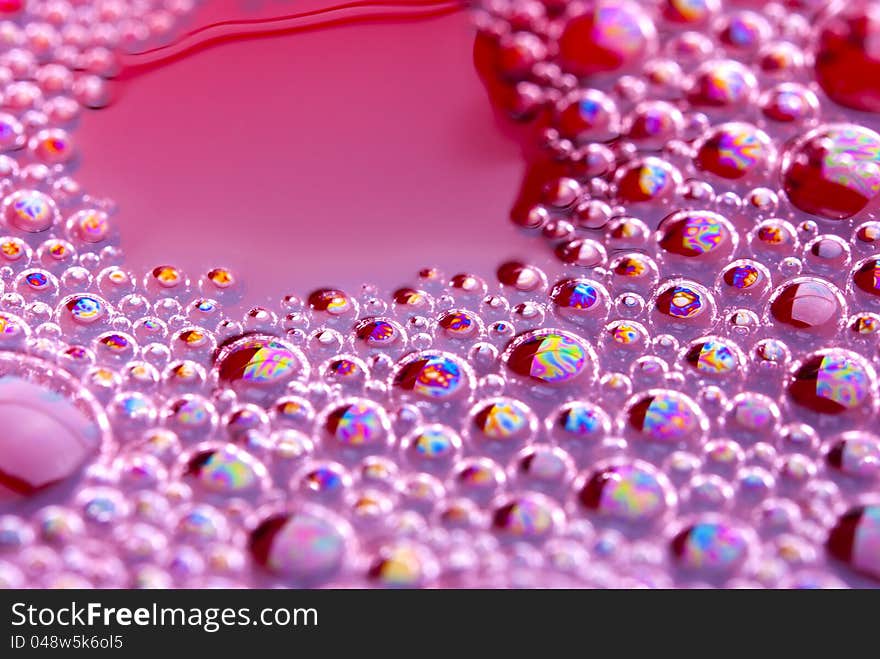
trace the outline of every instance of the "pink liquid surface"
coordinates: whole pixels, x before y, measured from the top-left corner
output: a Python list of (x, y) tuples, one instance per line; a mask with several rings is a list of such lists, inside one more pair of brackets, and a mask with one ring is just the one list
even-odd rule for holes
[[(114, 83), (112, 106), (86, 115), (77, 135), (83, 157), (79, 178), (87, 189), (100, 190), (118, 202), (121, 240), (129, 267), (139, 272), (168, 261), (197, 277), (206, 264), (229, 266), (246, 280), (251, 300), (332, 284), (351, 288), (368, 281), (391, 287), (430, 262), (451, 274), (463, 270), (490, 277), (492, 264), (526, 254), (536, 246), (505, 220), (523, 168), (518, 146), (500, 134), (472, 62), (473, 26), (466, 10), (440, 17), (406, 21), (365, 22), (278, 36), (228, 41), (147, 70), (135, 72)], [(242, 15), (239, 2), (213, 2), (200, 8), (191, 26)], [(290, 3), (264, 3), (244, 13), (250, 18), (290, 9)], [(297, 2), (296, 11), (312, 7)]]

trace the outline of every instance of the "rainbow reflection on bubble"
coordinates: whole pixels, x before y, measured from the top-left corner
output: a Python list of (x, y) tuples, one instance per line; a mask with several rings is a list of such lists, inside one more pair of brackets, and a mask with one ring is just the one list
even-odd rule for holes
[(72, 318), (77, 321), (82, 322), (88, 322), (98, 319), (104, 312), (104, 306), (98, 299), (88, 296), (77, 296), (68, 302), (66, 306)]
[(254, 385), (261, 385), (277, 382), (295, 373), (301, 365), (301, 360), (287, 345), (272, 339), (255, 339), (245, 341), (232, 349), (229, 353), (222, 357), (219, 367), (219, 377), (226, 381), (237, 381)]
[(579, 340), (572, 336), (553, 331), (525, 335), (512, 344), (505, 357), (508, 367), (515, 373), (546, 383), (562, 383), (570, 381), (584, 372), (587, 367), (588, 359), (586, 348)]
[(520, 402), (513, 400), (501, 400), (489, 404), (478, 411), (474, 416), (474, 424), (483, 435), (492, 439), (507, 439), (516, 435), (528, 428), (530, 420), (529, 410)]
[(768, 160), (771, 147), (769, 137), (751, 124), (736, 122), (721, 125), (714, 128), (700, 146), (695, 160), (698, 167), (727, 179), (738, 179), (755, 170)]
[(493, 528), (507, 535), (519, 538), (539, 538), (545, 536), (551, 532), (554, 526), (554, 518), (555, 508), (549, 500), (537, 495), (522, 495), (503, 504), (494, 511), (492, 519)]
[(662, 442), (676, 442), (686, 438), (700, 427), (700, 419), (698, 411), (692, 400), (683, 394), (671, 391), (659, 390), (646, 394), (630, 406), (627, 414), (630, 426), (649, 439)]
[(413, 449), (418, 455), (427, 459), (436, 459), (444, 457), (455, 451), (456, 447), (455, 436), (452, 430), (441, 426), (436, 426), (425, 428), (416, 435), (412, 443)]
[(467, 380), (464, 366), (456, 359), (444, 354), (430, 355), (418, 354), (404, 361), (394, 380), (395, 386), (432, 399), (442, 399), (450, 397), (456, 394)]
[(202, 486), (212, 491), (225, 493), (242, 492), (251, 489), (259, 480), (251, 460), (241, 453), (231, 450), (208, 450), (198, 454), (189, 461), (187, 471), (196, 477)]
[(331, 520), (310, 512), (299, 512), (292, 514), (277, 514), (266, 519), (250, 534), (249, 549), (256, 562), (273, 572), (290, 577), (307, 581), (325, 577), (337, 570), (344, 561), (346, 553), (346, 537)]
[(372, 403), (365, 401), (360, 401), (338, 407), (328, 415), (325, 425), (328, 432), (341, 444), (347, 446), (364, 446), (376, 444), (385, 434), (385, 430), (382, 418), (376, 406)]
[(736, 370), (738, 362), (735, 349), (722, 340), (716, 339), (710, 339), (694, 344), (687, 354), (685, 359), (698, 371), (711, 374), (724, 374)]
[(572, 402), (566, 405), (557, 418), (557, 424), (566, 434), (578, 437), (589, 437), (604, 432), (608, 422), (604, 412), (589, 403)]
[(587, 479), (579, 494), (579, 500), (585, 507), (607, 517), (627, 522), (642, 522), (655, 519), (666, 510), (668, 493), (657, 472), (651, 465), (639, 461), (632, 464), (620, 464), (598, 470)]
[(673, 318), (684, 319), (691, 318), (701, 313), (705, 307), (704, 298), (708, 295), (701, 292), (694, 287), (685, 285), (677, 285), (668, 288), (658, 295), (656, 305), (658, 310), (662, 313)]
[(669, 217), (661, 227), (661, 235), (659, 243), (662, 249), (670, 253), (688, 257), (697, 257), (711, 253), (730, 240), (730, 234), (722, 217), (715, 213), (703, 211), (685, 211)]
[(727, 571), (737, 566), (748, 554), (749, 544), (743, 532), (737, 527), (721, 522), (700, 522), (690, 526), (677, 535), (672, 542), (672, 551), (677, 563), (686, 569), (698, 569), (714, 571)]
[(761, 278), (761, 273), (759, 269), (753, 265), (749, 264), (741, 264), (729, 268), (724, 272), (723, 279), (726, 284), (737, 289), (748, 289), (755, 285)]

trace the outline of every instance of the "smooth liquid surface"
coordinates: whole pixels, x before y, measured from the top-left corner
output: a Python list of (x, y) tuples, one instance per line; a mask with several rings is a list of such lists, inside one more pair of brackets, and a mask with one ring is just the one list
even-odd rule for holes
[[(228, 41), (127, 77), (115, 84), (112, 106), (86, 115), (77, 135), (85, 164), (78, 174), (86, 189), (98, 190), (117, 201), (122, 244), (128, 266), (138, 272), (168, 261), (197, 277), (206, 266), (225, 265), (245, 279), (252, 301), (329, 283), (350, 288), (369, 280), (383, 286), (399, 284), (429, 262), (451, 273), (464, 270), (487, 276), (481, 269), (535, 248), (505, 220), (522, 169), (518, 147), (500, 134), (472, 62), (473, 29), (467, 11), (446, 16), (397, 22), (367, 22), (272, 37)], [(235, 2), (204, 6), (191, 25), (205, 25), (218, 16), (235, 15)], [(255, 9), (264, 16), (274, 6)]]

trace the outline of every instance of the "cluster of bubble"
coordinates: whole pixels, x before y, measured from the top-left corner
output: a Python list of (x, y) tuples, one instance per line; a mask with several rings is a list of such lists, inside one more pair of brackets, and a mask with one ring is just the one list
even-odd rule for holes
[[(549, 1), (496, 3), (481, 18), (477, 49), (492, 43), (520, 120), (553, 122), (542, 145), (573, 170), (542, 187), (546, 198), (524, 215), (556, 243), (560, 262), (544, 269), (513, 261), (498, 266), (495, 282), (425, 268), (412, 286), (393, 291), (324, 289), (237, 315), (243, 288), (233, 272), (218, 266), (193, 279), (175, 265), (158, 266), (140, 278), (123, 269), (108, 221), (113, 204), (86, 197), (66, 173), (69, 136), (35, 139), (57, 126), (28, 119), (70, 90), (45, 91), (20, 108), (9, 88), (41, 71), (6, 63), (40, 55), (30, 25), (55, 24), (58, 35), (90, 13), (79, 2), (34, 2), (0, 32), (17, 45), (0, 59), (5, 117), (0, 250), (0, 407), (14, 422), (0, 439), (0, 583), (41, 586), (615, 586), (841, 587), (871, 585), (880, 574), (880, 440), (870, 429), (880, 406), (876, 378), (880, 293), (880, 222), (874, 220), (880, 136), (830, 101), (873, 113), (872, 79), (843, 82), (833, 73), (837, 56), (873, 58), (834, 32), (853, 24), (837, 16), (812, 22), (810, 4), (721, 9), (719, 2), (597, 2), (585, 7)], [(814, 57), (831, 71), (814, 84), (805, 62)], [(122, 22), (127, 3), (100, 1)], [(605, 73), (614, 73), (612, 88), (600, 89)], [(734, 111), (738, 122), (711, 122)]]

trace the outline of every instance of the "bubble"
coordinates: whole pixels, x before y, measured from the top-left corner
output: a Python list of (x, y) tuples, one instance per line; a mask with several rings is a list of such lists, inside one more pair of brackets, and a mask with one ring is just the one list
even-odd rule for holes
[(397, 544), (382, 548), (377, 556), (370, 566), (367, 573), (368, 578), (384, 587), (411, 588), (422, 587), (436, 578), (439, 572), (439, 567), (432, 553), (425, 547), (412, 543), (402, 542)]
[(848, 565), (858, 572), (878, 580), (880, 577), (880, 508), (877, 504), (853, 507), (841, 516), (834, 527), (829, 532), (826, 545), (829, 553), (832, 557)]
[(805, 134), (786, 151), (782, 164), (782, 184), (789, 199), (800, 210), (829, 219), (839, 220), (857, 215), (876, 199), (880, 185), (880, 135), (870, 129), (853, 124), (827, 124), (819, 127)]
[(704, 23), (718, 12), (720, 8), (720, 0), (665, 0), (662, 4), (664, 18), (672, 22), (692, 25), (696, 25)]
[(512, 372), (522, 377), (546, 384), (562, 384), (570, 382), (587, 372), (592, 377), (596, 361), (595, 353), (585, 342), (571, 334), (560, 330), (540, 330), (521, 335), (510, 344), (501, 357)]
[(371, 401), (359, 399), (353, 399), (335, 406), (321, 414), (320, 423), (328, 438), (345, 448), (374, 448), (390, 441), (390, 423), (383, 409)]
[(283, 341), (269, 335), (255, 335), (244, 337), (223, 347), (215, 362), (218, 376), (221, 381), (248, 387), (262, 387), (296, 378), (307, 378), (309, 371), (309, 364), (302, 352)]
[(482, 335), (484, 331), (483, 323), (477, 315), (465, 310), (451, 310), (442, 314), (438, 319), (438, 324), (442, 329), (445, 335), (449, 338), (457, 340), (470, 340), (478, 337)]
[(59, 213), (53, 200), (43, 193), (35, 190), (18, 190), (5, 198), (3, 202), (3, 216), (8, 226), (29, 233), (37, 233), (45, 231), (59, 221)]
[(639, 460), (628, 462), (618, 460), (599, 465), (584, 475), (577, 494), (580, 505), (589, 511), (594, 512), (600, 517), (629, 524), (643, 524), (656, 521), (675, 506), (676, 498), (671, 484), (665, 476), (648, 463)]
[(322, 583), (336, 575), (342, 567), (348, 554), (350, 541), (340, 522), (327, 512), (316, 509), (310, 509), (289, 513), (279, 513), (267, 517), (251, 532), (248, 547), (251, 555), (256, 563), (271, 572), (303, 583), (312, 584)]
[(641, 293), (649, 291), (656, 283), (659, 277), (659, 269), (654, 260), (643, 254), (636, 252), (632, 252), (621, 255), (614, 259), (610, 265), (612, 276), (612, 286), (617, 291), (627, 291), (635, 293)]
[(397, 364), (391, 376), (391, 384), (399, 390), (412, 393), (419, 397), (440, 402), (469, 394), (474, 389), (474, 377), (469, 366), (451, 354), (437, 351), (423, 351), (410, 354)]
[(837, 439), (831, 443), (825, 456), (828, 465), (843, 474), (861, 478), (875, 478), (880, 475), (880, 441), (873, 434), (863, 431), (852, 431), (843, 434)]
[(574, 464), (571, 457), (562, 449), (555, 447), (543, 445), (532, 445), (519, 453), (513, 460), (509, 469), (512, 478), (516, 478), (520, 485), (529, 489), (539, 490), (548, 493), (554, 493), (566, 486), (573, 476)]
[(708, 291), (698, 284), (685, 280), (681, 280), (677, 283), (670, 283), (658, 291), (654, 304), (656, 310), (665, 317), (675, 321), (687, 321), (699, 319), (711, 320), (714, 313), (714, 301)]
[(880, 33), (880, 17), (876, 2), (862, 1), (849, 4), (840, 2), (833, 7), (834, 11), (820, 24), (815, 55), (815, 70), (817, 81), (832, 100), (852, 109), (880, 113), (880, 88), (876, 82), (880, 76), (880, 58), (873, 47), (874, 41)]
[(656, 29), (651, 21), (640, 9), (638, 5), (627, 0), (598, 0), (567, 21), (559, 40), (559, 57), (561, 65), (568, 71), (580, 77), (609, 72), (630, 67), (646, 55), (654, 46), (656, 39)]
[(695, 163), (698, 168), (725, 179), (740, 179), (760, 171), (772, 161), (773, 149), (771, 139), (765, 132), (750, 124), (742, 122), (731, 122), (715, 126), (698, 142)]
[(350, 488), (352, 483), (352, 477), (343, 466), (334, 462), (320, 462), (306, 465), (294, 478), (300, 490), (326, 499), (337, 497), (342, 491)]
[(580, 89), (569, 94), (558, 103), (555, 112), (555, 124), (562, 135), (577, 142), (598, 141), (606, 141), (615, 137), (620, 131), (620, 119), (616, 105), (611, 97), (596, 89)]
[(74, 157), (76, 152), (73, 143), (65, 130), (57, 128), (39, 130), (29, 141), (28, 148), (37, 160), (48, 165), (61, 165), (69, 163)]
[(742, 64), (734, 60), (710, 60), (699, 67), (693, 76), (688, 89), (688, 99), (694, 106), (707, 108), (733, 110), (746, 104), (753, 98), (757, 85), (754, 75)]
[(251, 455), (233, 446), (226, 446), (220, 448), (208, 447), (197, 450), (187, 461), (185, 469), (186, 475), (191, 476), (207, 491), (223, 494), (240, 494), (258, 489), (266, 477), (264, 467)]
[(455, 466), (452, 476), (453, 484), (460, 494), (479, 500), (485, 500), (491, 497), (506, 482), (504, 470), (491, 459), (483, 457), (465, 458)]
[(470, 426), (471, 434), (474, 438), (490, 442), (494, 446), (510, 445), (512, 441), (519, 445), (526, 440), (535, 432), (537, 423), (533, 413), (526, 405), (514, 399), (508, 398), (495, 398), (478, 403), (470, 412)]
[(75, 475), (89, 457), (102, 448), (109, 448), (110, 436), (109, 422), (103, 410), (93, 396), (78, 385), (78, 380), (66, 372), (36, 358), (14, 353), (4, 353), (0, 359), (0, 412), (16, 422), (8, 427), (0, 442), (0, 499), (36, 496), (54, 484), (65, 481)]
[(685, 362), (689, 364), (693, 369), (702, 375), (719, 376), (744, 370), (745, 366), (745, 357), (736, 344), (719, 337), (707, 337), (693, 341), (686, 350), (683, 356)]
[(802, 124), (817, 117), (820, 111), (819, 101), (814, 92), (808, 88), (796, 83), (782, 83), (765, 91), (759, 99), (759, 103), (763, 116), (772, 121), (782, 123)]
[(705, 257), (711, 254), (716, 257), (727, 255), (735, 249), (737, 244), (736, 235), (730, 223), (721, 215), (708, 211), (679, 211), (666, 217), (658, 227), (657, 240), (660, 247), (669, 254), (687, 258)]
[(815, 352), (794, 368), (792, 373), (788, 391), (794, 401), (811, 410), (821, 414), (839, 414), (859, 407), (873, 400), (873, 394), (875, 387), (875, 377), (873, 371), (862, 358), (852, 352), (836, 349), (826, 349)]
[(845, 313), (845, 303), (839, 291), (830, 283), (817, 278), (803, 277), (793, 279), (776, 290), (770, 298), (768, 308), (773, 321), (801, 330), (820, 331), (834, 330), (841, 322)]
[(727, 522), (711, 518), (690, 525), (676, 535), (671, 542), (671, 549), (674, 560), (681, 567), (690, 571), (729, 575), (739, 569), (749, 556), (750, 542), (744, 529)]
[(748, 10), (733, 12), (722, 18), (717, 28), (719, 41), (730, 50), (744, 52), (753, 51), (769, 38), (772, 33), (772, 28), (766, 19), (758, 13)]
[(664, 444), (674, 444), (701, 438), (707, 430), (708, 422), (693, 400), (684, 394), (670, 390), (653, 389), (632, 398), (626, 405), (624, 416), (629, 427), (645, 439)]
[(665, 160), (651, 156), (633, 162), (618, 169), (615, 178), (618, 198), (625, 203), (659, 202), (670, 198), (683, 182), (679, 170)]
[(355, 336), (367, 346), (371, 348), (387, 348), (406, 343), (406, 336), (402, 327), (392, 320), (383, 318), (368, 318), (358, 322), (354, 329)]
[(497, 532), (507, 537), (519, 539), (538, 540), (548, 538), (563, 522), (563, 513), (551, 499), (536, 493), (526, 493), (521, 495), (507, 498), (497, 503), (492, 513), (492, 528)]

